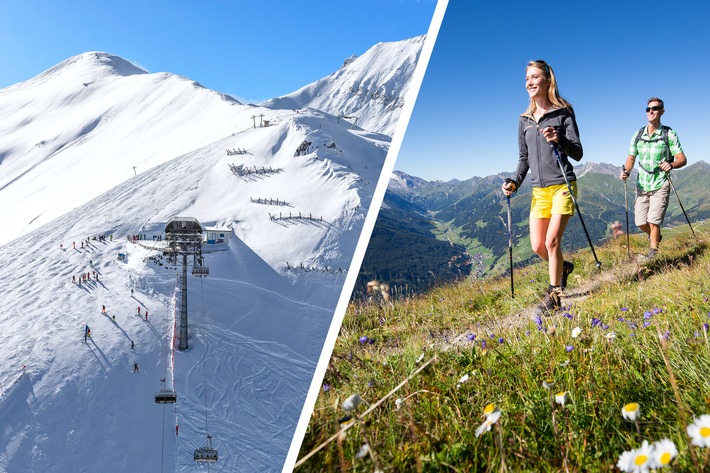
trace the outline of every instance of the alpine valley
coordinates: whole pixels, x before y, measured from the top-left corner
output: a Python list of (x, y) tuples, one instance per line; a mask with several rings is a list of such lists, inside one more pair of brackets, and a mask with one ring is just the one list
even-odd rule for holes
[[(509, 270), (508, 249), (507, 203), (499, 188), (505, 179), (513, 176), (509, 173), (444, 182), (425, 180), (396, 170), (392, 176), (362, 265), (354, 297), (366, 296), (366, 282), (373, 279), (389, 283), (395, 293), (407, 295), (424, 292), (432, 286), (472, 275), (476, 277), (502, 274)], [(588, 163), (575, 167), (579, 185), (578, 201), (586, 227), (595, 246), (612, 237), (612, 225), (618, 221), (625, 232), (626, 216), (624, 183), (618, 178), (620, 167), (601, 163)], [(710, 186), (710, 165), (703, 161), (697, 161), (673, 173), (673, 183), (691, 223), (710, 218), (710, 197), (705, 190)], [(531, 187), (527, 179), (520, 190), (511, 200), (513, 255), (514, 266), (523, 266), (538, 258), (530, 248), (527, 224), (531, 197)], [(563, 241), (563, 250), (575, 250), (589, 246), (580, 221), (577, 215), (571, 219)], [(687, 223), (676, 197), (672, 193), (663, 231), (672, 231), (673, 226)], [(634, 224), (633, 200), (635, 193), (634, 183), (638, 171), (633, 171), (628, 184), (629, 228), (631, 234), (639, 231)]]

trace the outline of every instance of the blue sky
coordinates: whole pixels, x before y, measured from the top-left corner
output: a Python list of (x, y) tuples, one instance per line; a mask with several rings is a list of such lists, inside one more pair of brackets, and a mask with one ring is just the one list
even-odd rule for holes
[(128, 59), (150, 72), (170, 72), (188, 77), (209, 88), (250, 101), (259, 101), (289, 93), (337, 70), (349, 55), (361, 54), (378, 42), (400, 40), (427, 33), (436, 4), (435, 0), (208, 0), (200, 2), (176, 0), (72, 0), (61, 2), (54, 0), (10, 0), (3, 3), (0, 19), (0, 44), (3, 66), (0, 70), (0, 88), (31, 78), (67, 58), (88, 51), (103, 51)]
[(710, 161), (702, 150), (707, 134), (703, 130), (710, 100), (710, 36), (708, 29), (710, 2), (626, 1), (564, 2), (560, 1), (534, 2), (511, 1), (489, 2), (450, 0), (395, 168), (428, 180), (464, 179), (515, 170), (518, 158), (517, 139), (517, 120), (529, 101), (524, 86), (525, 66), (529, 60), (544, 59), (551, 64), (557, 75), (561, 94), (574, 106), (585, 153), (582, 161), (603, 162), (621, 165), (627, 156), (631, 135), (647, 122), (644, 110), (648, 97), (657, 96), (665, 100), (666, 112), (661, 121), (677, 131), (690, 165), (699, 160)]

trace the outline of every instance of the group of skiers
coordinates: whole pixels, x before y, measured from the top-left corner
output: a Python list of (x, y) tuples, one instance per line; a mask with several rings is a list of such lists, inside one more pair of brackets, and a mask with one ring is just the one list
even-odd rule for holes
[(95, 271), (91, 272), (83, 273), (82, 273), (77, 277), (74, 275), (72, 275), (72, 283), (77, 284), (81, 286), (82, 282), (86, 283), (87, 281), (91, 281), (92, 279), (92, 273), (93, 273), (94, 280), (98, 282), (99, 280), (99, 273)]
[[(84, 340), (86, 344), (91, 336), (91, 330), (87, 323), (84, 329)], [(106, 306), (102, 304), (101, 309), (101, 314), (108, 316), (108, 312)], [(134, 362), (133, 372), (139, 372), (138, 362)], [(130, 346), (131, 350), (135, 350), (135, 342), (131, 339)], [(141, 318), (141, 306), (137, 306), (137, 315)], [(146, 307), (144, 314), (145, 320), (148, 321), (148, 311)], [(113, 313), (111, 317), (114, 323), (116, 322), (116, 317)], [(131, 296), (133, 297), (134, 290), (131, 287)], [(82, 275), (85, 277), (88, 275)]]

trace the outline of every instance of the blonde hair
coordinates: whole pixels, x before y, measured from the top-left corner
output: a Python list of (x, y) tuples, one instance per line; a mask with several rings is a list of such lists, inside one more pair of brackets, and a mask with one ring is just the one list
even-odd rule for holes
[[(526, 67), (526, 72), (529, 67), (534, 67), (542, 71), (549, 84), (547, 93), (548, 99), (554, 107), (561, 108), (567, 108), (572, 113), (574, 113), (571, 104), (561, 97), (558, 90), (556, 78), (553, 69), (543, 60), (537, 60), (535, 61), (530, 61)], [(528, 115), (532, 116), (537, 107), (537, 106), (533, 98), (530, 98), (530, 102), (523, 115)]]

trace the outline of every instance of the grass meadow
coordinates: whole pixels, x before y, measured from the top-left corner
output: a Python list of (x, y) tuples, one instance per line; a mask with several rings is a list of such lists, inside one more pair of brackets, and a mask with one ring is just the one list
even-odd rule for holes
[[(710, 320), (710, 253), (705, 242), (710, 225), (695, 224), (696, 239), (687, 228), (664, 229), (660, 255), (651, 261), (630, 260), (625, 238), (610, 241), (595, 250), (603, 266), (598, 269), (589, 249), (565, 256), (577, 265), (566, 292), (574, 295), (559, 314), (535, 319), (531, 314), (547, 284), (547, 265), (542, 263), (515, 270), (515, 298), (511, 297), (510, 278), (470, 279), (436, 288), (424, 295), (387, 302), (378, 297), (348, 308), (299, 456), (296, 472), (512, 472), (709, 471), (710, 415), (710, 346), (707, 339)], [(631, 235), (631, 253), (645, 255), (649, 243), (643, 235)]]

